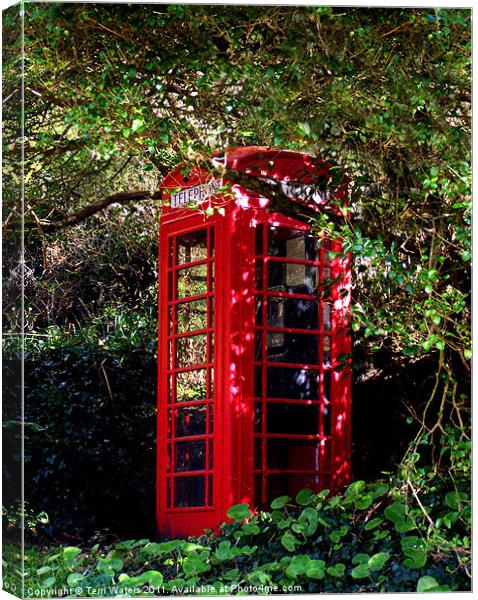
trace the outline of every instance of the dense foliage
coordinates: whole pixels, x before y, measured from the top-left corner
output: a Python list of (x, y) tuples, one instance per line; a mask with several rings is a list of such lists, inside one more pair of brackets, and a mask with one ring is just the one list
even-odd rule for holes
[[(48, 518), (47, 533), (55, 538), (68, 531), (68, 538), (81, 540), (102, 526), (122, 535), (149, 535), (154, 529), (155, 483), (156, 369), (156, 338), (148, 329), (155, 318), (123, 311), (120, 315), (105, 312), (104, 318), (92, 321), (88, 327), (66, 337), (60, 328), (51, 326), (46, 337), (31, 337), (24, 357), (25, 395), (33, 400), (25, 404), (25, 494), (31, 507), (46, 511)], [(4, 467), (9, 474), (20, 468), (20, 455), (7, 462)], [(15, 423), (5, 420), (4, 425), (7, 436)], [(9, 361), (15, 361), (16, 355), (11, 349)], [(5, 496), (3, 501), (8, 504), (15, 499)]]
[[(350, 181), (350, 200), (340, 224), (321, 214), (313, 225), (341, 236), (354, 258), (353, 304), (355, 473), (368, 479), (395, 469), (400, 481), (383, 497), (359, 483), (340, 500), (312, 499), (309, 508), (328, 515), (294, 552), (281, 543), (284, 534), (303, 535), (299, 513), (288, 522), (288, 506), (257, 517), (246, 536), (239, 524), (225, 527), (224, 537), (201, 540), (204, 550), (176, 541), (168, 548), (132, 542), (103, 558), (99, 547), (88, 556), (70, 549), (43, 566), (55, 567), (56, 586), (73, 574), (117, 582), (121, 572), (139, 578), (148, 561), (160, 572), (149, 583), (181, 578), (215, 584), (225, 564), (232, 581), (298, 581), (309, 590), (415, 590), (419, 577), (427, 576), (452, 589), (465, 589), (468, 536), (469, 452), (471, 196), (470, 151), (470, 10), (257, 6), (28, 3), (25, 7), (25, 50), (24, 215), (18, 202), (20, 37), (18, 6), (4, 12), (4, 180), (5, 282), (6, 365), (11, 375), (11, 403), (7, 403), (6, 441), (20, 439), (16, 406), (20, 317), (19, 226), (25, 220), (25, 308), (27, 483), (35, 515), (48, 508), (52, 530), (112, 526), (121, 516), (97, 509), (114, 497), (122, 507), (135, 498), (131, 514), (148, 511), (154, 438), (154, 380), (156, 237), (160, 178), (180, 161), (210, 167), (210, 151), (230, 146), (258, 144), (304, 151), (332, 161)], [(401, 522), (406, 510), (419, 530), (400, 531)], [(65, 495), (51, 493), (53, 477), (69, 490)], [(363, 440), (368, 436), (380, 441), (374, 454)], [(36, 583), (53, 576), (45, 569)], [(249, 555), (238, 547), (259, 547)], [(20, 458), (12, 452), (7, 468)], [(422, 590), (434, 582), (421, 579)], [(77, 476), (87, 472), (88, 483)]]
[[(293, 502), (289, 496), (279, 497), (272, 502), (270, 511), (252, 515), (247, 504), (232, 506), (227, 513), (233, 522), (224, 524), (219, 536), (210, 532), (197, 539), (151, 542), (146, 539), (121, 541), (108, 547), (97, 544), (85, 551), (75, 546), (60, 548), (43, 557), (43, 562), (27, 572), (25, 584), (28, 596), (36, 590), (70, 590), (71, 596), (96, 596), (101, 589), (104, 595), (220, 594), (290, 592), (466, 591), (470, 585), (467, 575), (470, 559), (466, 547), (471, 514), (470, 497), (447, 488), (448, 482), (439, 481), (421, 497), (424, 504), (418, 505), (412, 496), (407, 497), (396, 487), (380, 482), (368, 484), (357, 480), (340, 496), (332, 496), (325, 490), (316, 495), (303, 489)], [(454, 468), (460, 470), (464, 462), (451, 454), (450, 440), (444, 440), (443, 448)]]

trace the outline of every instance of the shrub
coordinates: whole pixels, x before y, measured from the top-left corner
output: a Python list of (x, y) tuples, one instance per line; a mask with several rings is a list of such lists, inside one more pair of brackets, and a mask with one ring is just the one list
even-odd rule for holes
[[(49, 518), (47, 533), (58, 536), (67, 528), (70, 536), (80, 532), (83, 537), (102, 527), (110, 528), (120, 535), (152, 531), (154, 525), (155, 454), (156, 376), (156, 328), (154, 320), (124, 312), (115, 316), (111, 310), (87, 329), (69, 335), (57, 328), (50, 328), (47, 335), (27, 338), (24, 364), (25, 374), (25, 495), (34, 511), (45, 511)], [(4, 360), (6, 372), (18, 359), (18, 350), (9, 347)], [(19, 467), (20, 456), (9, 456), (5, 465), (6, 477)]]
[(444, 481), (437, 477), (432, 491), (421, 495), (421, 507), (399, 481), (391, 485), (382, 481), (368, 484), (356, 480), (342, 495), (331, 496), (327, 489), (315, 495), (309, 490), (302, 490), (293, 501), (288, 495), (273, 500), (270, 511), (251, 514), (247, 504), (232, 506), (228, 512), (231, 522), (224, 523), (217, 535), (210, 531), (198, 538), (152, 542), (144, 539), (124, 541), (109, 547), (95, 546), (87, 550), (71, 546), (54, 551), (26, 584), (31, 587), (50, 588), (76, 587), (76, 595), (93, 595), (98, 588), (106, 588), (111, 595), (123, 594), (126, 588), (133, 588), (133, 595), (142, 592), (148, 595), (189, 593), (227, 593), (277, 591), (323, 592), (462, 591), (471, 589), (467, 572), (469, 561), (469, 542), (466, 532), (470, 517), (470, 496), (467, 490), (448, 490)]

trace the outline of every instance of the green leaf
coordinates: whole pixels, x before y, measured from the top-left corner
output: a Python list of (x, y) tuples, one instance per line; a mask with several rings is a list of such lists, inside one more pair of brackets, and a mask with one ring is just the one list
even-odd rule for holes
[(299, 555), (293, 557), (289, 565), (286, 570), (286, 575), (294, 580), (297, 576), (305, 573), (307, 566), (310, 560), (309, 556), (303, 555)]
[(314, 501), (316, 497), (312, 492), (310, 489), (307, 488), (305, 489), (300, 490), (296, 496), (296, 500), (297, 504), (301, 505), (305, 505), (309, 504)]
[(309, 578), (319, 580), (324, 578), (325, 574), (325, 562), (322, 560), (312, 559), (308, 564), (305, 571), (305, 575)]
[(459, 492), (455, 491), (449, 491), (445, 496), (445, 502), (450, 509), (455, 510), (459, 509), (460, 505), (460, 496)]
[(406, 513), (406, 508), (404, 504), (400, 502), (394, 502), (394, 503), (386, 507), (384, 511), (384, 516), (389, 520), (395, 523), (399, 521), (403, 520)]
[(291, 500), (291, 496), (281, 496), (274, 499), (271, 503), (271, 508), (275, 510), (279, 509), (283, 507)]
[(359, 480), (349, 485), (345, 493), (346, 496), (352, 496), (356, 495), (362, 491), (366, 486), (365, 482), (361, 480)]
[(77, 547), (65, 547), (63, 551), (63, 557), (66, 561), (70, 561), (80, 554), (81, 553), (81, 549)]
[(370, 571), (367, 563), (362, 563), (357, 566), (351, 571), (351, 576), (355, 579), (357, 579), (369, 577), (370, 573)]
[(52, 570), (50, 566), (44, 566), (36, 570), (36, 574), (39, 575), (43, 575), (51, 571)]
[(149, 576), (148, 579), (150, 586), (154, 587), (158, 587), (161, 586), (164, 580), (163, 575), (158, 571), (154, 571), (154, 570), (148, 572)]
[(190, 557), (182, 563), (183, 570), (185, 574), (189, 577), (201, 574), (201, 573), (206, 572), (210, 570), (210, 566), (200, 559), (196, 557)]
[(236, 521), (241, 521), (250, 518), (251, 514), (249, 508), (249, 504), (238, 504), (230, 507), (227, 512), (227, 516), (232, 519)]
[(56, 582), (56, 578), (53, 576), (46, 579), (40, 583), (40, 587), (44, 589), (44, 588), (48, 588), (52, 586)]
[(311, 507), (306, 507), (302, 512), (296, 522), (292, 525), (292, 529), (297, 533), (300, 533), (306, 537), (313, 535), (316, 531), (318, 526), (318, 513), (315, 509)]
[(141, 119), (134, 119), (132, 123), (132, 127), (131, 128), (133, 132), (137, 131), (143, 124), (143, 120)]
[(362, 496), (357, 498), (354, 503), (356, 508), (361, 509), (359, 510), (364, 510), (370, 507), (372, 503), (372, 499), (371, 495), (367, 494), (368, 495)]
[(358, 553), (352, 557), (352, 564), (359, 564), (368, 563), (370, 557), (368, 554), (364, 553)]
[(404, 566), (413, 569), (417, 569), (425, 566), (427, 559), (427, 553), (422, 539), (417, 536), (408, 536), (401, 539), (402, 550), (406, 557), (407, 557), (404, 562)]
[(341, 577), (344, 575), (345, 571), (345, 565), (342, 563), (338, 563), (334, 566), (330, 566), (327, 568), (327, 572), (330, 576), (335, 577)]
[(376, 554), (375, 554), (370, 558), (368, 562), (368, 566), (371, 571), (376, 571), (381, 569), (385, 564), (389, 560), (390, 554), (386, 552), (381, 552)]
[(439, 587), (439, 583), (431, 576), (426, 575), (419, 578), (417, 584), (416, 591), (420, 593), (438, 591), (435, 589)]
[(375, 528), (380, 525), (383, 521), (383, 519), (379, 517), (377, 517), (372, 519), (365, 524), (364, 528), (367, 532)]
[(288, 531), (283, 534), (283, 535), (281, 539), (281, 542), (284, 547), (285, 548), (290, 552), (294, 552), (296, 547), (296, 546), (300, 545), (300, 541), (291, 533)]
[(67, 582), (70, 587), (74, 587), (75, 586), (83, 580), (84, 576), (80, 573), (74, 572), (76, 573), (71, 573), (67, 578)]

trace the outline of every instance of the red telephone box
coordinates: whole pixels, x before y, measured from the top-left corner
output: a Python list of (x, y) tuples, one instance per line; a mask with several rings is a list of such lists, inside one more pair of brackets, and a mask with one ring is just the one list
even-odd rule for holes
[[(350, 298), (350, 262), (336, 257), (340, 242), (313, 235), (307, 223), (267, 210), (269, 200), (236, 184), (226, 193), (217, 192), (225, 182), (212, 179), (206, 172), (194, 168), (187, 176), (180, 167), (168, 175), (162, 185), (165, 205), (160, 223), (157, 521), (159, 533), (168, 536), (197, 535), (205, 528), (215, 528), (225, 519), (228, 506), (243, 502), (255, 507), (265, 506), (278, 495), (294, 495), (301, 489), (338, 488), (349, 480), (350, 467), (350, 369), (341, 357), (350, 353), (348, 310)], [(309, 190), (307, 202), (320, 210), (333, 210), (330, 205), (332, 195), (318, 190), (328, 177), (328, 164), (303, 154), (256, 147), (237, 147), (216, 158), (229, 167), (267, 180), (291, 197), (291, 202), (301, 202), (298, 182)], [(207, 206), (221, 207), (211, 217), (206, 214)]]

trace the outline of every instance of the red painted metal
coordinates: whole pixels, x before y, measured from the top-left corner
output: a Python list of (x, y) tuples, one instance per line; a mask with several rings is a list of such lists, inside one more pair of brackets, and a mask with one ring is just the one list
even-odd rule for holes
[[(194, 188), (212, 179), (204, 170), (193, 169), (186, 175), (178, 168), (167, 176), (162, 184), (164, 205), (160, 223), (159, 268), (157, 527), (162, 536), (183, 536), (201, 533), (204, 528), (216, 528), (226, 517), (227, 508), (233, 504), (265, 505), (277, 495), (293, 494), (303, 487), (337, 489), (349, 480), (351, 444), (350, 421), (351, 389), (349, 359), (339, 371), (340, 356), (351, 354), (348, 316), (350, 297), (350, 262), (332, 254), (340, 250), (340, 240), (314, 239), (307, 224), (278, 213), (267, 213), (268, 200), (235, 184), (231, 190), (178, 208), (166, 205), (178, 190), (193, 190), (178, 197), (181, 203), (198, 191)], [(216, 159), (239, 171), (285, 184), (284, 191), (290, 194), (295, 181), (315, 186), (328, 180), (328, 164), (306, 155), (257, 147), (232, 148)], [(319, 204), (298, 198), (320, 210), (336, 210), (329, 200), (346, 193), (342, 186)], [(204, 209), (211, 205), (225, 209), (208, 217)], [(260, 282), (255, 274), (262, 268)]]

